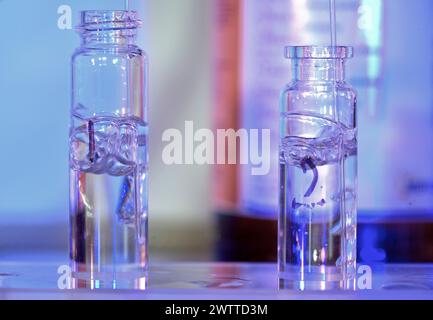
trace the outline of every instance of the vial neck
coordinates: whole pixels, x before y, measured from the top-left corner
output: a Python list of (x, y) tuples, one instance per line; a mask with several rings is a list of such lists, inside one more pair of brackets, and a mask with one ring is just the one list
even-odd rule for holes
[(293, 66), (293, 72), (294, 80), (299, 81), (343, 81), (345, 77), (345, 63), (344, 59), (299, 59), (294, 61)]
[(134, 45), (136, 38), (136, 30), (100, 30), (96, 31), (87, 31), (81, 34), (81, 43), (83, 47), (95, 48), (111, 46), (115, 46), (117, 47)]

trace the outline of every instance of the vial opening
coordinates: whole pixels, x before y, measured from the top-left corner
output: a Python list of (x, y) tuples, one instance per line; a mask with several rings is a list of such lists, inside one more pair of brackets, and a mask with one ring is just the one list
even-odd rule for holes
[(287, 46), (285, 49), (285, 57), (289, 59), (349, 59), (353, 57), (353, 47), (347, 46)]
[(137, 29), (141, 24), (141, 20), (138, 19), (138, 15), (136, 11), (116, 10), (87, 10), (85, 11), (81, 11), (81, 22), (79, 26), (78, 25), (78, 30), (91, 31), (114, 30)]

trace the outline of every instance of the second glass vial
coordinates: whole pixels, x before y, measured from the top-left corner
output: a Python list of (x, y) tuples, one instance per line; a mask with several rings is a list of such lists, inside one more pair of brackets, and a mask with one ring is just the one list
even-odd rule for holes
[(281, 288), (326, 290), (351, 288), (354, 284), (356, 261), (357, 145), (356, 110), (356, 93), (344, 80), (345, 60), (352, 57), (352, 48), (348, 47), (287, 47), (287, 58), (292, 59), (294, 81), (287, 86), (282, 95), (280, 123), (280, 204), (279, 227), (279, 275)]

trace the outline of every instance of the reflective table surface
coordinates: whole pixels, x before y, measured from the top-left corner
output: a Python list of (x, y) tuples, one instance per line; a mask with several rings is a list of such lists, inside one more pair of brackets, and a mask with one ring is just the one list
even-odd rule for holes
[[(377, 264), (368, 266), (372, 269), (371, 280), (372, 289), (358, 289), (354, 291), (303, 291), (283, 290), (279, 289), (276, 268), (275, 264), (202, 262), (157, 262), (151, 263), (148, 284), (142, 284), (141, 289), (124, 289), (120, 290), (104, 289), (63, 289), (62, 267), (67, 266), (68, 262), (64, 254), (56, 253), (29, 253), (25, 254), (3, 254), (0, 258), (0, 299), (175, 299), (190, 300), (205, 299), (213, 300), (222, 299), (261, 300), (302, 299), (433, 299), (433, 264)], [(359, 285), (364, 288), (366, 283), (362, 278), (364, 269), (359, 269), (358, 281), (363, 282)]]

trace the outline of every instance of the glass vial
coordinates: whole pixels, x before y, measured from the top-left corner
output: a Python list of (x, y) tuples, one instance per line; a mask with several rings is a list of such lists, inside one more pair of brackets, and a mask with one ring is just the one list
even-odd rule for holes
[(73, 285), (77, 287), (104, 288), (132, 287), (142, 289), (146, 286), (147, 254), (148, 172), (147, 137), (147, 59), (145, 53), (134, 43), (140, 22), (135, 11), (82, 11), (81, 16), (81, 23), (78, 28), (81, 38), (81, 45), (72, 56), (72, 96), (69, 147), (70, 159), (70, 257), (72, 265)]
[(324, 290), (329, 289), (344, 289), (353, 287), (354, 283), (356, 264), (357, 135), (356, 122), (356, 93), (344, 80), (345, 60), (352, 57), (354, 51), (349, 47), (308, 47), (286, 47), (286, 57), (292, 60), (293, 72), (293, 82), (286, 86), (282, 94), (280, 121), (280, 202), (279, 229), (279, 268), (280, 288)]

